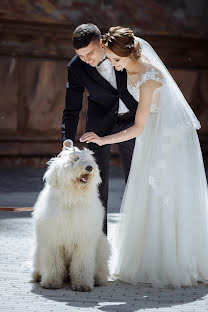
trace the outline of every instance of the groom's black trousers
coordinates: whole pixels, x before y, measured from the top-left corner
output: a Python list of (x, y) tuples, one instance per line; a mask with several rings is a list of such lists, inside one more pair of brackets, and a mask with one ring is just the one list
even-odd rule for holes
[[(110, 151), (111, 145), (107, 145), (101, 146), (96, 145), (96, 146), (90, 149), (94, 151), (95, 158), (99, 167), (101, 176), (102, 182), (99, 188), (100, 198), (104, 206), (105, 210), (105, 214), (103, 228), (104, 233), (107, 234), (107, 209), (108, 195), (109, 173)], [(127, 182), (128, 176), (130, 170), (131, 162), (135, 141), (135, 138), (125, 142), (118, 143), (118, 145), (121, 161), (126, 182)], [(134, 121), (126, 114), (122, 116), (118, 116), (116, 124), (114, 126), (112, 133), (116, 133), (126, 129), (133, 125)]]

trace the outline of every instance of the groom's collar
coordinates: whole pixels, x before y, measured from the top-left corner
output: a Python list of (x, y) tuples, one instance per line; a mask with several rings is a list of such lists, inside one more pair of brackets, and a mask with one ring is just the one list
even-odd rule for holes
[(100, 61), (96, 66), (96, 67), (101, 65), (107, 58), (106, 55), (103, 59), (103, 60)]
[(93, 67), (88, 64), (83, 62), (85, 64), (83, 64), (86, 70), (91, 76), (92, 77), (93, 77), (95, 81), (99, 81), (103, 86), (107, 86), (106, 87), (111, 89), (112, 90), (116, 91), (115, 87), (114, 89), (113, 87), (107, 80), (102, 77), (98, 71), (96, 67)]

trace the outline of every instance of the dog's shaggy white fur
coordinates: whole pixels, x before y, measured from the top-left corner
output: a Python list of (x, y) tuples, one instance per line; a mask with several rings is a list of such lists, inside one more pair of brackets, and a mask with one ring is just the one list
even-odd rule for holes
[(40, 281), (41, 286), (47, 288), (61, 288), (64, 282), (68, 277), (71, 281), (72, 290), (83, 291), (88, 291), (92, 290), (94, 285), (103, 285), (107, 284), (108, 270), (109, 246), (105, 235), (102, 230), (104, 214), (104, 209), (98, 195), (98, 185), (101, 181), (97, 164), (96, 164), (91, 152), (88, 149), (82, 150), (72, 147), (67, 150), (60, 153), (60, 157), (55, 157), (50, 160), (48, 169), (44, 176), (46, 182), (44, 187), (38, 198), (34, 208), (33, 216), (35, 223), (35, 246), (33, 258), (33, 271), (32, 276), (34, 281)]

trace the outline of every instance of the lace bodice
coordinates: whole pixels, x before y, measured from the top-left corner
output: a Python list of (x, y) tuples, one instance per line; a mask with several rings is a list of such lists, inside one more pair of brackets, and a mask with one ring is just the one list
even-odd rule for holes
[[(145, 67), (145, 72), (136, 74), (130, 75), (127, 74), (127, 88), (134, 98), (139, 102), (140, 98), (140, 86), (148, 80), (154, 80), (162, 83), (163, 85), (163, 78), (161, 74), (157, 69), (150, 65)], [(153, 94), (153, 99), (152, 104), (150, 110), (151, 113), (157, 113), (159, 110), (159, 100), (161, 87), (155, 90)]]

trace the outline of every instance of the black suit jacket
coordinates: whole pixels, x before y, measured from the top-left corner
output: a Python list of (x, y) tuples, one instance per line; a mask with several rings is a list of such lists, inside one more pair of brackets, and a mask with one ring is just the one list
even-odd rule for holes
[(79, 56), (75, 56), (68, 65), (68, 80), (66, 88), (65, 108), (63, 112), (62, 129), (62, 142), (66, 139), (70, 139), (74, 141), (76, 133), (79, 118), (79, 114), (82, 108), (82, 101), (84, 89), (85, 87), (88, 92), (88, 106), (86, 122), (86, 131), (92, 131), (101, 136), (110, 134), (116, 121), (118, 112), (119, 99), (120, 97), (130, 111), (130, 119), (134, 120), (135, 114), (137, 107), (137, 102), (127, 90), (127, 77), (125, 69), (121, 72), (115, 70), (117, 83), (117, 90), (112, 87), (109, 82), (102, 77), (95, 68), (80, 60)]

